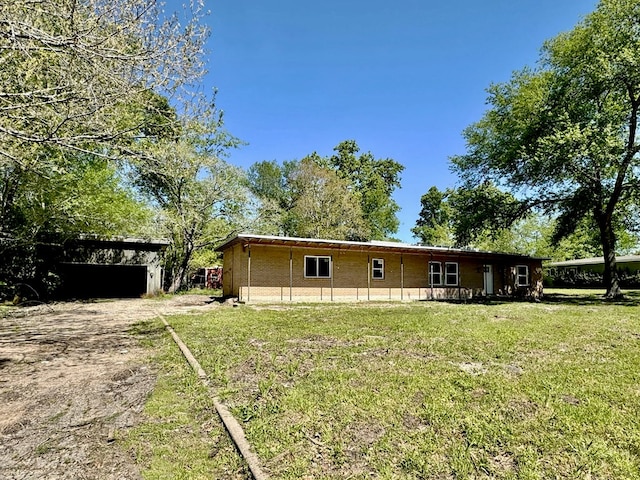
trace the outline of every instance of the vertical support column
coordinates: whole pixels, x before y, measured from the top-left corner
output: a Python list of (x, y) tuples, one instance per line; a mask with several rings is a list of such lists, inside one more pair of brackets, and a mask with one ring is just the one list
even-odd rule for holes
[[(430, 299), (433, 300), (433, 280), (431, 274), (431, 264), (433, 261), (433, 255), (434, 254), (430, 253), (428, 268), (428, 273), (427, 278), (428, 276), (428, 282), (430, 286)], [(441, 274), (442, 276), (442, 271)]]
[(367, 300), (370, 301), (370, 293), (371, 273), (371, 264), (370, 255), (368, 255), (367, 260)]
[(292, 252), (292, 248), (290, 248), (289, 269), (289, 281), (290, 285), (289, 286), (289, 298), (290, 302), (292, 301), (292, 297), (293, 279), (293, 267)]
[(404, 298), (403, 292), (404, 294), (404, 270), (403, 255), (401, 254), (400, 258), (401, 262), (400, 269), (401, 279), (400, 277), (401, 283), (401, 300), (405, 299)]
[(333, 255), (331, 255), (330, 258), (330, 286), (331, 292), (330, 290), (331, 300), (333, 303), (334, 299), (334, 274)]
[(248, 246), (248, 258), (247, 279), (247, 302), (250, 302), (251, 280), (251, 254), (250, 243)]
[(458, 286), (458, 299), (461, 300), (461, 276), (460, 261), (460, 257), (458, 254), (457, 258), (457, 262)]

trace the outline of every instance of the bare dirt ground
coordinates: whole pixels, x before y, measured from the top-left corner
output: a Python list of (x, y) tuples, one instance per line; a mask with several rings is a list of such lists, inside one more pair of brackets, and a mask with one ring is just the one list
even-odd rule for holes
[(128, 331), (132, 325), (141, 320), (155, 317), (157, 312), (168, 314), (201, 312), (215, 308), (215, 304), (207, 304), (208, 296), (188, 295), (160, 299), (140, 299), (61, 303), (16, 309), (7, 316), (0, 318), (0, 479), (141, 479), (134, 459), (114, 440), (123, 431), (139, 422), (144, 404), (156, 381), (156, 374), (148, 362), (148, 354)]

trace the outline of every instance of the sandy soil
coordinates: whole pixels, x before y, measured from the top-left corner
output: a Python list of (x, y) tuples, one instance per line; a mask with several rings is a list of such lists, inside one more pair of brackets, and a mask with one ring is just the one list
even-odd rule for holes
[(155, 317), (157, 312), (165, 314), (200, 312), (215, 308), (217, 304), (207, 304), (208, 296), (188, 295), (162, 299), (139, 299), (43, 305), (18, 309), (0, 320), (0, 479), (141, 479), (133, 457), (115, 440), (139, 420), (145, 401), (155, 384), (156, 376), (148, 361), (149, 353), (139, 346), (136, 339), (128, 331), (136, 321)]

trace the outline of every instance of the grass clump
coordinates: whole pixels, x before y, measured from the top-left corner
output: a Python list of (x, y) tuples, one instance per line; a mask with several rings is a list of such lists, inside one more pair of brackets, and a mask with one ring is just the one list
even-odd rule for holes
[[(512, 479), (562, 478), (640, 478), (640, 376), (640, 315), (636, 306), (593, 301), (585, 305), (557, 302), (545, 303), (492, 303), (481, 305), (424, 303), (377, 305), (314, 305), (217, 308), (207, 315), (171, 317), (170, 322), (210, 376), (218, 392), (244, 426), (248, 439), (273, 479), (406, 478), (489, 478)], [(206, 399), (181, 381), (184, 402), (189, 399), (193, 416), (206, 412)], [(182, 360), (165, 352), (165, 367), (177, 376)], [(157, 410), (170, 401), (157, 393)]]

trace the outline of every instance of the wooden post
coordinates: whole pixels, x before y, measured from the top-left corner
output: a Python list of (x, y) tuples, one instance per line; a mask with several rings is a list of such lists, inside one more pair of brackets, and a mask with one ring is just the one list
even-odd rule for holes
[(400, 271), (401, 275), (401, 300), (405, 299), (404, 298), (403, 294), (404, 286), (404, 271), (403, 256), (402, 253), (400, 258), (401, 262), (401, 267)]
[(428, 281), (430, 285), (430, 294), (431, 298), (429, 299), (433, 300), (433, 280), (431, 272), (431, 265), (433, 261), (433, 256), (431, 252), (430, 254), (430, 258), (428, 268)]
[(293, 273), (292, 249), (293, 248), (290, 248), (289, 270), (289, 277), (290, 282), (289, 289), (289, 297), (290, 302), (292, 301)]
[(370, 261), (370, 257), (368, 254), (367, 263), (367, 300), (370, 301), (370, 282), (371, 274), (370, 267), (371, 269)]
[(330, 258), (330, 267), (329, 265), (330, 271), (330, 280), (331, 298), (332, 303), (334, 300), (334, 290), (333, 292), (334, 284), (334, 278), (333, 259), (333, 255), (331, 255)]
[(248, 246), (248, 268), (247, 272), (248, 276), (247, 281), (247, 302), (250, 302), (251, 281), (251, 256), (250, 243)]

